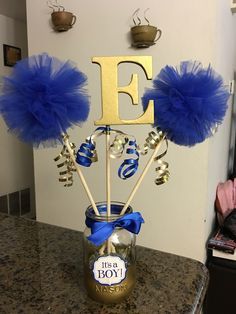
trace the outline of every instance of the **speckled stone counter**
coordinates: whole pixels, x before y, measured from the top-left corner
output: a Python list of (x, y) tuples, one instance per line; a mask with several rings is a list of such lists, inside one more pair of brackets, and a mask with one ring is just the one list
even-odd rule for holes
[(120, 313), (174, 314), (181, 313), (199, 313), (206, 290), (208, 281), (208, 273), (204, 265), (199, 262), (186, 258), (137, 246), (137, 270), (138, 275), (136, 287), (131, 296), (125, 302), (115, 305), (104, 305), (96, 303), (87, 297), (83, 285), (82, 248), (82, 234), (78, 232), (32, 221), (0, 214), (0, 314), (24, 313), (29, 314), (44, 313), (80, 313), (84, 314), (91, 313), (95, 314)]

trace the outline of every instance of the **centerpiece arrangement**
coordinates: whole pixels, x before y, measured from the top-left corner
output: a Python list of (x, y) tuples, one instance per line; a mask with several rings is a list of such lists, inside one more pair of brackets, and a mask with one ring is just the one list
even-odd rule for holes
[[(134, 212), (130, 204), (151, 165), (155, 162), (157, 175), (155, 182), (158, 185), (167, 181), (170, 175), (167, 163), (161, 159), (167, 154), (168, 139), (178, 145), (192, 146), (203, 141), (214, 133), (216, 126), (221, 123), (225, 114), (229, 95), (223, 84), (223, 80), (210, 66), (205, 69), (200, 62), (182, 62), (178, 68), (167, 66), (163, 68), (153, 81), (153, 87), (145, 92), (142, 98), (144, 114), (135, 120), (122, 120), (119, 115), (118, 104), (118, 93), (122, 92), (130, 95), (134, 104), (138, 104), (137, 89), (137, 76), (133, 75), (131, 82), (128, 86), (122, 87), (117, 86), (117, 66), (123, 62), (132, 62), (142, 67), (148, 79), (152, 79), (152, 66), (150, 57), (140, 56), (93, 58), (93, 62), (98, 63), (101, 67), (102, 113), (102, 118), (94, 123), (99, 127), (76, 149), (76, 145), (70, 142), (67, 130), (74, 125), (80, 125), (87, 120), (89, 112), (89, 99), (85, 89), (86, 76), (70, 62), (63, 62), (46, 54), (27, 58), (17, 63), (9, 77), (5, 78), (0, 103), (0, 112), (10, 131), (22, 140), (35, 146), (62, 145), (62, 150), (55, 160), (59, 169), (59, 179), (67, 188), (73, 184), (73, 173), (77, 172), (90, 202), (86, 212), (86, 228), (84, 238), (84, 261), (85, 283), (89, 296), (98, 301), (106, 303), (119, 302), (130, 294), (135, 285), (135, 236), (139, 233), (143, 219), (139, 212)], [(106, 142), (106, 165), (105, 169), (106, 185), (106, 202), (96, 202), (80, 167), (88, 167), (98, 160), (97, 139), (103, 135)], [(117, 173), (121, 179), (126, 180), (139, 171), (139, 159), (148, 153), (150, 156), (127, 200), (119, 202), (111, 201), (111, 158), (123, 158)], [(145, 124), (152, 124), (153, 128), (140, 146), (134, 137), (118, 129), (113, 125), (134, 124)], [(165, 145), (164, 151), (159, 154), (159, 148)]]

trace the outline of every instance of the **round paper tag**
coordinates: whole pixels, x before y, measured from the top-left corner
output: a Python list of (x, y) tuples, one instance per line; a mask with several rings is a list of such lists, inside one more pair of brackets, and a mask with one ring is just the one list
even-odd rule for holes
[(97, 259), (94, 263), (93, 269), (94, 277), (96, 281), (103, 285), (109, 285), (109, 286), (121, 283), (126, 277), (126, 273), (127, 269), (126, 268), (125, 261), (118, 256), (109, 255), (107, 256), (102, 256)]

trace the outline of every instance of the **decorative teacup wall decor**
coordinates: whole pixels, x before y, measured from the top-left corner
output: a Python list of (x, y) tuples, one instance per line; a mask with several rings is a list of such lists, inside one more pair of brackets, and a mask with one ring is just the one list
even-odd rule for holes
[(64, 6), (58, 4), (56, 0), (56, 2), (57, 3), (53, 4), (50, 2), (48, 2), (48, 6), (54, 11), (51, 14), (51, 20), (53, 27), (54, 30), (58, 32), (60, 32), (67, 31), (72, 28), (76, 21), (76, 17), (73, 13), (66, 11), (65, 10)]
[(74, 15), (70, 12), (63, 11), (59, 11), (57, 12), (53, 12), (51, 15), (52, 22), (56, 31), (60, 32), (69, 30), (75, 24), (76, 20), (76, 16)]
[(160, 38), (162, 34), (162, 31), (155, 26), (150, 25), (150, 21), (146, 18), (145, 14), (148, 9), (147, 8), (144, 12), (144, 18), (148, 24), (141, 24), (141, 20), (138, 15), (138, 13), (140, 9), (138, 9), (134, 12), (133, 17), (133, 21), (135, 25), (131, 28), (131, 30), (132, 46), (138, 48), (146, 48), (151, 46), (155, 44)]

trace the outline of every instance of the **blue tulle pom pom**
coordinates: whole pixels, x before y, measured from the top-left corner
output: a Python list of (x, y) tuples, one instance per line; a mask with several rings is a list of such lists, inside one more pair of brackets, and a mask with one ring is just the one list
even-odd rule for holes
[(3, 91), (0, 97), (0, 111), (10, 131), (16, 134), (22, 140), (29, 143), (32, 143), (37, 146), (41, 143), (46, 141), (51, 143), (60, 140), (61, 134), (65, 132), (70, 126), (86, 121), (89, 113), (89, 102), (84, 87), (87, 79), (85, 75), (81, 72), (69, 61), (63, 62), (44, 53), (40, 55), (27, 58), (20, 61), (14, 66), (12, 74), (8, 77), (4, 79)]
[(164, 67), (159, 74), (153, 81), (153, 88), (146, 91), (143, 97), (143, 106), (145, 110), (149, 100), (154, 99), (154, 111), (155, 119), (154, 126), (159, 127), (162, 131), (166, 133), (166, 137), (175, 143), (181, 145), (192, 146), (203, 141), (212, 134), (212, 128), (221, 123), (226, 112), (227, 108), (227, 102), (229, 94), (223, 85), (223, 80), (210, 66), (204, 70), (200, 62), (186, 62), (181, 62), (179, 70), (170, 66)]

